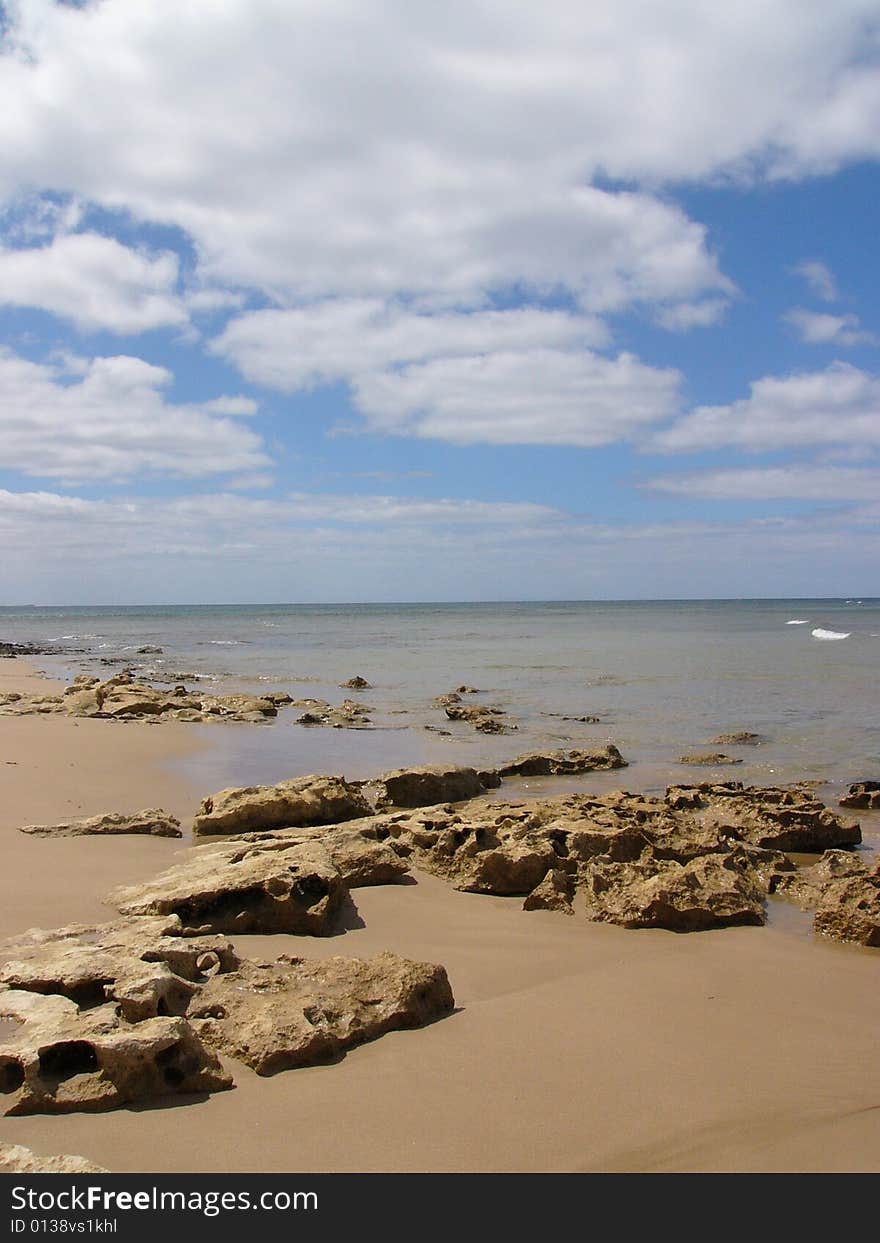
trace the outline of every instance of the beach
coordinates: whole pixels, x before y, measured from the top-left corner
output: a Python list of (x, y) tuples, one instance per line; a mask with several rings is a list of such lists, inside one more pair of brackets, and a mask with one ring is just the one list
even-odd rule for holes
[[(38, 1154), (75, 1153), (114, 1172), (469, 1171), (876, 1171), (880, 1165), (880, 1073), (873, 1048), (880, 1010), (876, 951), (817, 938), (806, 914), (771, 898), (766, 928), (730, 927), (685, 936), (653, 928), (634, 931), (547, 911), (522, 911), (522, 899), (461, 892), (416, 867), (409, 883), (356, 890), (356, 918), (336, 937), (295, 937), (254, 935), (232, 937), (242, 958), (369, 956), (384, 950), (445, 967), (455, 995), (455, 1012), (418, 1030), (392, 1032), (329, 1063), (262, 1077), (236, 1062), (234, 1089), (179, 1103), (174, 1098), (98, 1113), (0, 1118), (0, 1142), (24, 1145)], [(103, 897), (116, 886), (149, 879), (191, 850), (190, 841), (145, 837), (39, 839), (17, 832), (22, 823), (48, 823), (66, 817), (161, 806), (187, 825), (208, 789), (198, 783), (199, 763), (213, 743), (187, 725), (25, 716), (0, 718), (4, 867), (0, 876), (0, 936), (114, 917)], [(57, 689), (20, 658), (0, 663), (0, 690)], [(552, 789), (632, 788), (627, 770), (556, 780)], [(260, 726), (212, 726), (228, 749), (231, 734), (260, 735)], [(876, 842), (877, 812), (861, 816), (866, 845)]]

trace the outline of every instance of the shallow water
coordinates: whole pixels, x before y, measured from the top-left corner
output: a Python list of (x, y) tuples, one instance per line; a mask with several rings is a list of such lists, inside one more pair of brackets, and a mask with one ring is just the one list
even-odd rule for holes
[[(338, 684), (359, 673), (373, 685), (359, 697), (372, 708), (373, 730), (340, 730), (296, 725), (297, 710), (283, 710), (272, 726), (191, 726), (212, 745), (192, 759), (208, 788), (233, 781), (259, 781), (315, 770), (364, 776), (385, 767), (443, 759), (484, 764), (535, 746), (590, 746), (613, 740), (633, 763), (625, 784), (644, 788), (714, 776), (763, 783), (810, 777), (838, 784), (880, 775), (877, 679), (880, 656), (880, 600), (863, 600), (703, 601), (312, 606), (0, 609), (0, 640), (49, 642), (79, 650), (61, 659), (41, 658), (43, 668), (67, 676), (83, 670), (108, 675), (128, 661), (146, 678), (210, 686), (212, 690), (271, 689), (338, 702), (351, 694)], [(502, 706), (518, 730), (506, 738), (479, 735), (467, 724), (449, 722), (430, 700), (464, 682), (483, 692), (465, 700)], [(679, 755), (719, 750), (744, 761), (736, 766), (713, 768), (681, 766)], [(712, 744), (716, 735), (745, 730), (762, 735), (758, 747)], [(563, 720), (563, 716), (598, 716), (598, 725)], [(849, 636), (835, 641), (815, 637), (815, 631)], [(448, 737), (425, 729), (426, 724), (450, 731)], [(137, 653), (140, 647), (161, 647), (160, 653)]]

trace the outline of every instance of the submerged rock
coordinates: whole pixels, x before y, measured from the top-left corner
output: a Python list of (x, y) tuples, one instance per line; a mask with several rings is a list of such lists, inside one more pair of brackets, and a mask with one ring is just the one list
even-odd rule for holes
[(234, 976), (217, 977), (205, 985), (191, 1011), (191, 1019), (202, 1040), (221, 1052), (243, 1061), (262, 1076), (330, 1059), (348, 1049), (394, 1030), (418, 1027), (452, 1012), (455, 1001), (443, 966), (414, 962), (386, 952), (368, 960), (337, 957), (312, 961), (284, 956), (274, 962), (246, 962)]
[(721, 753), (704, 753), (700, 754), (684, 755), (679, 758), (678, 762), (685, 765), (704, 766), (727, 765), (739, 764), (743, 762), (740, 758), (729, 757)]
[(349, 689), (358, 690), (373, 689), (371, 685), (366, 679), (359, 675), (356, 675), (340, 685), (341, 689)]
[(203, 800), (193, 823), (193, 832), (197, 835), (228, 835), (284, 827), (336, 823), (369, 815), (372, 809), (359, 788), (336, 776), (311, 775), (280, 782), (275, 785), (225, 789)]
[(503, 777), (514, 776), (535, 776), (571, 774), (593, 771), (605, 771), (626, 767), (627, 763), (615, 745), (609, 743), (604, 747), (589, 751), (577, 750), (558, 750), (546, 753), (536, 752), (523, 755), (499, 767), (498, 772)]
[(123, 834), (148, 835), (178, 838), (182, 836), (179, 820), (160, 809), (148, 809), (132, 814), (112, 813), (60, 822), (54, 825), (31, 825), (21, 826), (19, 831), (30, 835), (43, 836), (116, 835)]
[(731, 733), (721, 734), (714, 739), (712, 745), (742, 745), (757, 746), (763, 741), (763, 737), (759, 734), (748, 731), (740, 731)]

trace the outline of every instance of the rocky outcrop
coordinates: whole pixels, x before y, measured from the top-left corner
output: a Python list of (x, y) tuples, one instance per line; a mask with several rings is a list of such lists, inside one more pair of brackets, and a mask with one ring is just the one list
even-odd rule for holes
[(576, 889), (575, 876), (561, 869), (551, 868), (542, 880), (523, 901), (523, 910), (544, 910), (559, 911), (573, 915), (573, 901)]
[[(485, 793), (490, 783), (483, 780), (490, 774), (482, 774), (473, 768), (453, 765), (429, 765), (387, 772), (367, 784), (376, 791), (376, 805), (381, 811), (392, 807), (411, 808), (470, 799)], [(496, 777), (493, 784), (501, 784)]]
[(773, 886), (773, 892), (793, 902), (804, 910), (815, 909), (821, 902), (829, 888), (840, 881), (867, 876), (869, 869), (863, 858), (857, 854), (841, 850), (830, 850), (825, 852), (818, 862), (810, 867), (795, 869), (777, 877)]
[(262, 1075), (327, 1060), (390, 1031), (419, 1027), (451, 1012), (455, 1001), (443, 966), (413, 962), (388, 952), (367, 960), (336, 957), (314, 961), (285, 957), (272, 962), (248, 962), (233, 976), (219, 976), (205, 984), (191, 1010), (191, 1019), (203, 1042), (244, 1062)]
[(307, 709), (297, 720), (299, 724), (310, 726), (329, 726), (335, 728), (370, 728), (370, 720), (369, 713), (374, 710), (355, 701), (345, 699), (341, 705), (334, 706), (314, 700)]
[(214, 1092), (233, 1086), (215, 1055), (201, 1043), (187, 1020), (176, 1017), (156, 1017), (131, 1025), (119, 1017), (113, 1003), (83, 1011), (65, 997), (9, 989), (0, 993), (0, 1018), (18, 1027), (0, 1041), (0, 1101), (7, 1116), (40, 1113), (98, 1112), (169, 1094)]
[(764, 891), (756, 882), (750, 867), (734, 852), (697, 857), (686, 864), (646, 857), (634, 862), (617, 864), (594, 860), (586, 868), (586, 897), (589, 917), (597, 921), (614, 923), (626, 928), (661, 928), (678, 932), (691, 932), (736, 925), (761, 925), (764, 921), (763, 905)]
[(274, 785), (224, 789), (204, 799), (193, 822), (193, 831), (197, 836), (216, 835), (230, 835), (271, 829), (337, 823), (369, 815), (372, 809), (359, 787), (335, 776), (310, 775), (281, 782)]
[(61, 1174), (108, 1173), (105, 1168), (92, 1163), (80, 1156), (68, 1155), (39, 1156), (29, 1149), (19, 1145), (0, 1143), (0, 1173), (40, 1173)]
[(78, 676), (62, 695), (36, 695), (13, 692), (0, 695), (0, 715), (56, 714), (117, 720), (175, 720), (208, 722), (222, 720), (231, 721), (260, 722), (276, 717), (278, 709), (273, 699), (240, 694), (212, 695), (188, 690), (182, 685), (169, 692), (136, 681), (131, 671), (125, 670), (104, 681), (82, 675)]
[(19, 827), (21, 832), (32, 835), (48, 837), (92, 835), (115, 835), (124, 834), (147, 835), (178, 838), (182, 836), (179, 819), (159, 809), (147, 809), (133, 814), (112, 813), (60, 822), (54, 825), (28, 825)]
[(740, 758), (730, 757), (722, 753), (701, 753), (681, 756), (677, 763), (695, 766), (710, 766), (739, 764), (743, 762)]
[(864, 810), (880, 810), (880, 781), (867, 780), (850, 785), (847, 792), (839, 801), (840, 805), (849, 808)]
[(814, 918), (814, 930), (819, 934), (838, 940), (875, 948), (880, 947), (880, 867), (875, 867), (874, 871), (864, 875), (856, 875), (833, 882), (826, 887), (819, 901)]
[(451, 702), (444, 705), (447, 718), (453, 721), (464, 721), (472, 724), (477, 731), (485, 733), (502, 734), (518, 729), (516, 725), (504, 719), (506, 715), (503, 709), (494, 706), (482, 705), (463, 705), (458, 702)]
[(782, 851), (816, 853), (830, 849), (855, 846), (862, 842), (859, 824), (834, 814), (806, 788), (744, 787), (739, 781), (691, 786), (669, 787), (665, 800), (672, 805), (690, 808), (704, 826), (715, 827), (753, 845)]
[(615, 745), (609, 743), (604, 747), (590, 751), (576, 750), (560, 750), (544, 753), (535, 752), (523, 755), (499, 767), (498, 772), (502, 777), (515, 776), (535, 776), (573, 774), (594, 771), (605, 771), (626, 767), (627, 763)]

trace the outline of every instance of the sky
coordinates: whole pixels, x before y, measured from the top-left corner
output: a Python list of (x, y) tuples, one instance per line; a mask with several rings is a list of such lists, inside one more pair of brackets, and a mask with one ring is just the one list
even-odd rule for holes
[(599, 0), (175, 0), (8, 0), (0, 17), (0, 604), (88, 604), (880, 596), (880, 310), (877, 209), (880, 198), (880, 0)]

